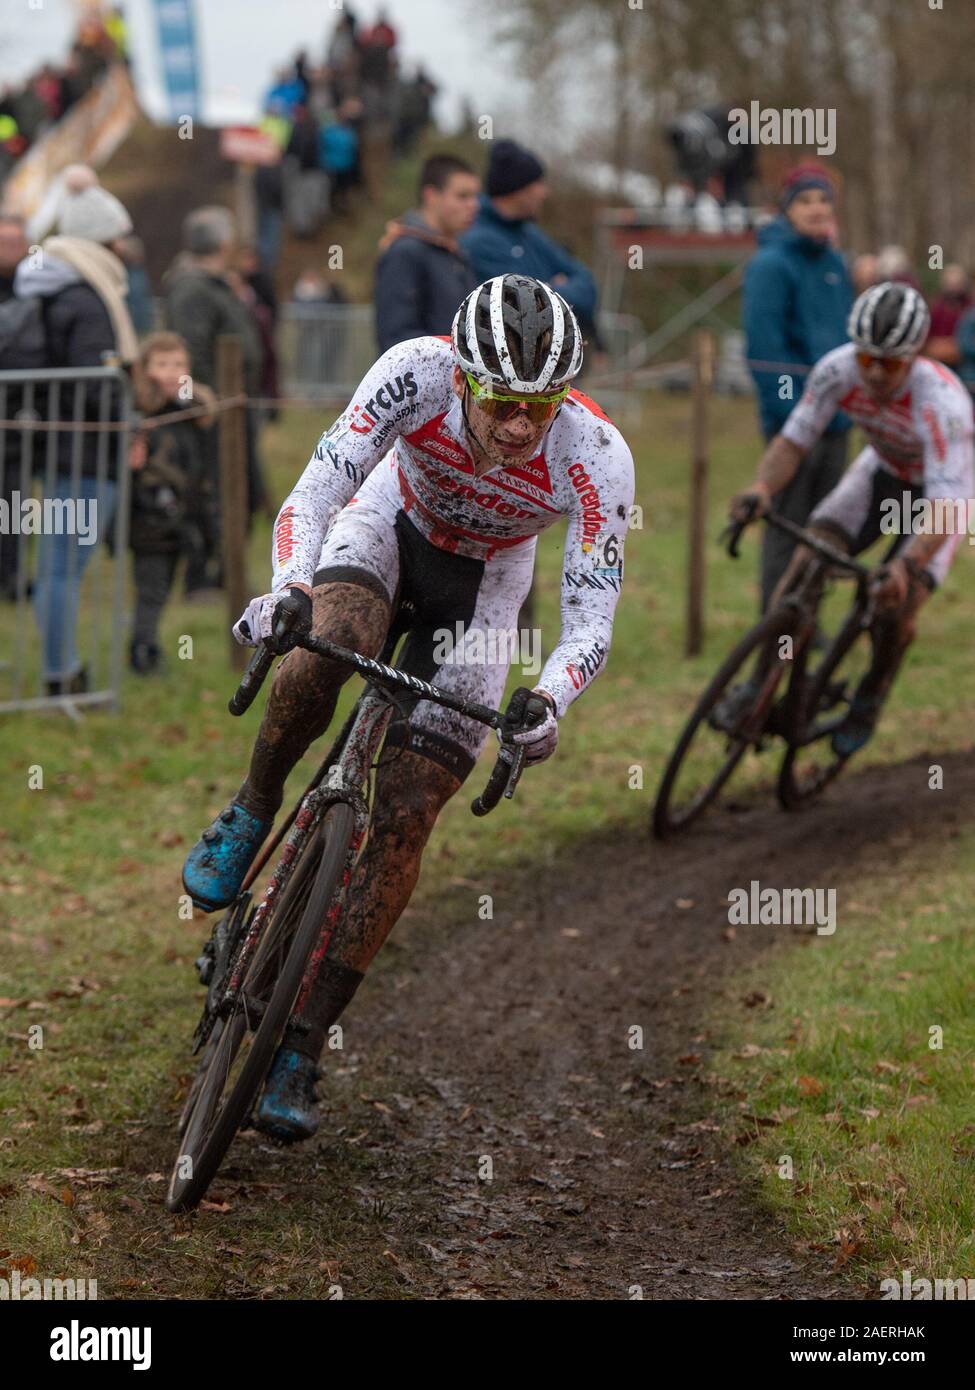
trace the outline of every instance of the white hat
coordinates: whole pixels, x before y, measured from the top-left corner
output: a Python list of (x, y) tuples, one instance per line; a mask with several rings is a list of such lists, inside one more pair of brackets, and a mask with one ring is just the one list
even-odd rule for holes
[(58, 220), (58, 229), (61, 235), (75, 237), (103, 244), (107, 244), (132, 232), (133, 225), (128, 213), (121, 202), (104, 188), (96, 184), (77, 191), (69, 191), (60, 204)]

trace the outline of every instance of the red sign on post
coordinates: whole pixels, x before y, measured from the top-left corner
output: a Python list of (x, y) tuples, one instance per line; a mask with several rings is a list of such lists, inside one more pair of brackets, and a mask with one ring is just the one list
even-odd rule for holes
[(224, 127), (220, 133), (219, 149), (222, 157), (233, 162), (255, 165), (274, 165), (281, 161), (281, 150), (276, 140), (268, 133), (256, 127), (241, 127)]

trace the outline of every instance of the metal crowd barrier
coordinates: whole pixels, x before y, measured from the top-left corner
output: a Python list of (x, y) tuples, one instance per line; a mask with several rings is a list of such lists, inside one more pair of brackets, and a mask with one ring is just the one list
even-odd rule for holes
[[(84, 706), (118, 707), (127, 616), (125, 610), (129, 499), (129, 439), (134, 415), (129, 376), (117, 367), (0, 372), (0, 714), (29, 709), (61, 708), (76, 719)], [(68, 685), (84, 683), (85, 689), (69, 691)], [(85, 680), (73, 680), (80, 664)]]
[(378, 355), (375, 334), (374, 310), (371, 304), (348, 304), (308, 303), (298, 301), (283, 304), (280, 309), (277, 340), (280, 385), (284, 397), (313, 399), (345, 405)]

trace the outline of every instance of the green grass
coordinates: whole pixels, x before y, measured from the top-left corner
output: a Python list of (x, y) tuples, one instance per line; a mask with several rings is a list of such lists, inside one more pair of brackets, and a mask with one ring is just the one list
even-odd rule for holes
[(970, 930), (970, 885), (975, 856), (975, 834), (966, 826), (953, 839), (893, 850), (885, 840), (855, 887), (855, 900), (842, 893), (837, 933), (758, 964), (738, 983), (736, 993), (769, 996), (775, 1007), (729, 1013), (724, 1021), (726, 1049), (715, 1064), (741, 1109), (731, 1124), (769, 1204), (813, 1247), (835, 1247), (838, 1261), (872, 1284), (910, 1267), (919, 1278), (967, 1277), (975, 1266), (975, 1131), (970, 1107), (975, 1070), (975, 941)]
[[(168, 1247), (119, 1252), (101, 1229), (121, 1200), (92, 1179), (60, 1177), (56, 1170), (113, 1167), (145, 1140), (137, 1128), (174, 1094), (174, 1076), (188, 1072), (187, 1043), (199, 1005), (190, 969), (202, 938), (201, 925), (179, 918), (179, 870), (184, 851), (240, 783), (260, 713), (231, 720), (225, 702), (236, 681), (228, 663), (227, 612), (174, 602), (164, 617), (167, 674), (149, 681), (127, 676), (121, 714), (88, 714), (78, 728), (57, 714), (11, 716), (0, 722), (0, 767), (7, 783), (0, 843), (0, 997), (26, 1004), (0, 1008), (0, 1189), (7, 1245), (46, 1274), (76, 1268), (79, 1240), (109, 1289), (174, 1290), (166, 1272), (178, 1255), (182, 1297), (230, 1289), (205, 1223), (179, 1231)], [(881, 871), (862, 899), (898, 905), (898, 967), (913, 971), (913, 984), (876, 959), (873, 919), (843, 935), (843, 951), (791, 948), (776, 967), (779, 1009), (749, 1024), (762, 1046), (784, 1047), (781, 1019), (803, 1016), (801, 1051), (724, 1065), (760, 1115), (791, 1104), (796, 1071), (821, 1077), (824, 1097), (743, 1150), (743, 1162), (766, 1167), (773, 1148), (827, 1169), (808, 1202), (786, 1197), (786, 1184), (767, 1183), (769, 1198), (806, 1238), (828, 1240), (831, 1228), (861, 1229), (863, 1202), (850, 1182), (879, 1182), (874, 1131), (899, 1137), (881, 1156), (905, 1180), (905, 1198), (893, 1186), (876, 1200), (901, 1204), (889, 1237), (918, 1270), (926, 1253), (953, 1248), (957, 1270), (970, 1210), (951, 1189), (958, 1164), (948, 1142), (970, 1122), (964, 981), (974, 978), (967, 939), (950, 912), (964, 920), (965, 836), (906, 870), (905, 892)], [(470, 816), (466, 791), (447, 807), (425, 859), (411, 930), (421, 937), (460, 908), (459, 874), (527, 873), (582, 844), (589, 827), (642, 824), (664, 759), (699, 687), (756, 611), (756, 550), (749, 544), (737, 565), (710, 544), (705, 651), (691, 662), (682, 658), (688, 438), (687, 398), (647, 397), (642, 425), (632, 438), (645, 525), (628, 539), (626, 582), (609, 669), (566, 718), (558, 757), (525, 778), (517, 797), (484, 823)], [(946, 591), (931, 606), (878, 738), (863, 763), (970, 745), (975, 650), (961, 620), (970, 563), (966, 550)], [(756, 451), (754, 420), (748, 402), (716, 401), (709, 538), (718, 534), (728, 494), (749, 476)], [(274, 1276), (287, 1295), (316, 1288), (299, 1257), (304, 1206), (250, 1205), (242, 1238), (260, 1281), (259, 1250), (279, 1250)], [(303, 465), (324, 422), (314, 414), (292, 412), (267, 432), (272, 489), (279, 499)], [(561, 528), (554, 529), (539, 545), (539, 620), (548, 650), (557, 637)], [(250, 583), (255, 593), (267, 586), (270, 527), (261, 521), (250, 542)], [(884, 1117), (846, 1130), (823, 1118), (839, 1097), (843, 1107), (880, 1108)], [(941, 1055), (926, 1051), (926, 1027), (943, 1021), (949, 1042)], [(739, 1021), (727, 1024), (729, 1053), (738, 1052), (751, 1035)], [(886, 1259), (879, 1213), (863, 1250)], [(377, 1291), (395, 1288), (388, 1267), (371, 1271)], [(44, 789), (27, 790), (27, 768), (42, 765)], [(44, 1048), (28, 1048), (29, 1027), (43, 1025)], [(295, 789), (315, 764), (312, 755), (293, 775)], [(176, 657), (184, 636), (193, 638), (192, 660)], [(946, 903), (944, 924), (926, 911), (932, 902)], [(643, 789), (630, 789), (632, 766), (642, 767)], [(898, 1073), (874, 1073), (880, 1059), (900, 1067)], [(907, 1105), (915, 1090), (936, 1103)], [(72, 1204), (57, 1199), (62, 1188), (74, 1188)], [(745, 774), (768, 782), (771, 767)], [(473, 779), (487, 777), (489, 752)]]

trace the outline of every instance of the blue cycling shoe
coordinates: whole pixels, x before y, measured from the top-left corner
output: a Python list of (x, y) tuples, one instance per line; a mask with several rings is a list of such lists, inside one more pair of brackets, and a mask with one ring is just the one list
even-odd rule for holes
[(282, 1044), (276, 1053), (254, 1121), (257, 1129), (282, 1143), (294, 1143), (310, 1138), (318, 1130), (319, 1116), (314, 1089), (320, 1074), (317, 1066), (309, 1057)]
[(846, 717), (833, 733), (831, 740), (832, 751), (840, 758), (847, 758), (864, 746), (872, 736), (882, 702), (881, 697), (855, 692)]
[(186, 857), (183, 869), (183, 884), (196, 906), (208, 912), (226, 907), (236, 898), (247, 871), (273, 823), (260, 820), (237, 802), (232, 802), (208, 827)]

